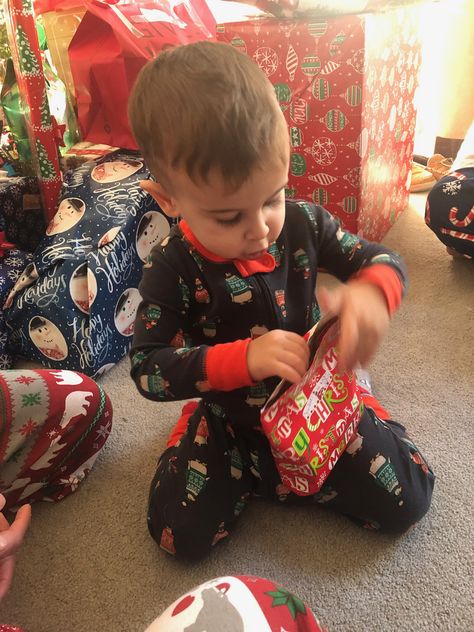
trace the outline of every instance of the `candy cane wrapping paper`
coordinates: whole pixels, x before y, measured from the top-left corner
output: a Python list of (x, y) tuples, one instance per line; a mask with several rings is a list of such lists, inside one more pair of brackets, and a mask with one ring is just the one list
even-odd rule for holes
[(36, 167), (42, 197), (45, 216), (48, 221), (54, 216), (62, 181), (58, 156), (58, 150), (50, 113), (32, 4), (32, 0), (4, 0), (4, 12), (7, 17), (7, 28), (14, 66), (22, 98), (31, 148)]
[(354, 372), (337, 372), (337, 349), (336, 345), (338, 334), (336, 319), (323, 319), (316, 326), (309, 341), (310, 348), (314, 355), (311, 365), (299, 383), (292, 386), (283, 381), (278, 385), (261, 412), (262, 427), (270, 443), (273, 455), (283, 484), (298, 495), (309, 495), (317, 493), (322, 487), (334, 466), (353, 437), (364, 412), (364, 407)]

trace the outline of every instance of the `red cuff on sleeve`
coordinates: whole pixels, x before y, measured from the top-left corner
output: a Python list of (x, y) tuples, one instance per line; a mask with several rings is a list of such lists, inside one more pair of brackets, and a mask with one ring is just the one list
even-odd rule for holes
[(208, 349), (206, 356), (206, 364), (205, 368), (209, 384), (212, 390), (228, 391), (254, 384), (248, 370), (247, 359), (247, 348), (251, 338), (236, 341), (230, 343), (218, 344)]
[(374, 284), (383, 292), (390, 315), (394, 313), (400, 305), (403, 293), (403, 285), (398, 275), (394, 269), (387, 265), (383, 264), (377, 264), (362, 269), (350, 279), (351, 282), (358, 281), (368, 282)]

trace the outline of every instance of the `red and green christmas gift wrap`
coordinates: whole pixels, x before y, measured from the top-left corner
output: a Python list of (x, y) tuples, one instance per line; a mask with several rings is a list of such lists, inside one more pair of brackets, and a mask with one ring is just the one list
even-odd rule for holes
[(172, 604), (147, 628), (146, 632), (182, 632), (186, 630), (204, 630), (211, 632), (325, 632), (325, 628), (320, 623), (310, 608), (298, 597), (269, 579), (252, 576), (237, 576), (218, 577), (204, 583), (185, 593)]
[(337, 366), (338, 353), (336, 345), (338, 334), (336, 319), (323, 319), (317, 325), (309, 340), (310, 350), (314, 355), (309, 369), (297, 384), (291, 385), (284, 381), (279, 384), (261, 412), (262, 427), (269, 441), (283, 485), (298, 495), (311, 495), (319, 492), (337, 461), (353, 437), (364, 411), (364, 407), (353, 371), (339, 372)]
[(344, 228), (371, 240), (380, 240), (406, 206), (409, 192), (415, 123), (414, 95), (417, 84), (417, 73), (421, 58), (416, 30), (418, 10), (414, 7), (375, 14), (353, 15), (329, 18), (285, 19), (268, 18), (217, 25), (218, 39), (231, 44), (254, 59), (273, 84), (279, 101), (289, 126), (292, 150), (287, 196), (310, 200), (323, 206), (340, 219)]
[(32, 5), (32, 0), (4, 0), (5, 13), (8, 17), (7, 26), (15, 71), (21, 94), (26, 118), (27, 129), (33, 155), (36, 162), (45, 215), (48, 221), (54, 216), (58, 197), (61, 186), (61, 180), (56, 137), (56, 131), (53, 126), (48, 101), (39, 45)]

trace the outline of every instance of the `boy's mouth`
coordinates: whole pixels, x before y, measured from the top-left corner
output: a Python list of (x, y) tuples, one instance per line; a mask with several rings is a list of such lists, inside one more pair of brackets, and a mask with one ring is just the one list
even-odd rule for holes
[(265, 254), (266, 250), (267, 249), (263, 249), (249, 254), (244, 257), (249, 260), (253, 260), (258, 259), (263, 255)]

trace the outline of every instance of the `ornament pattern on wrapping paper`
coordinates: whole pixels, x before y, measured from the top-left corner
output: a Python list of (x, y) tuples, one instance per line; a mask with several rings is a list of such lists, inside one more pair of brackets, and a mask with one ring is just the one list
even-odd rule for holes
[[(278, 20), (259, 19), (258, 41), (252, 24), (227, 24), (224, 40), (238, 37), (245, 41), (248, 54), (253, 57), (258, 48), (269, 47), (278, 55), (279, 62), (269, 79), (278, 87), (280, 104), (289, 125), (292, 150), (291, 168), (287, 195), (312, 200), (319, 187), (324, 187), (328, 210), (337, 216), (345, 228), (375, 241), (381, 238), (405, 206), (408, 193), (406, 182), (413, 145), (415, 113), (413, 101), (420, 61), (416, 11), (404, 8), (371, 16), (356, 15), (318, 21), (301, 19), (284, 28)], [(389, 212), (378, 208), (374, 198), (379, 187), (383, 190), (383, 199), (390, 198)], [(366, 18), (374, 21), (379, 37), (370, 39), (364, 33)], [(315, 141), (326, 137), (333, 142), (337, 154), (332, 163), (333, 151), (328, 152)], [(364, 183), (359, 175), (364, 172)]]
[(266, 75), (268, 77), (272, 76), (276, 71), (278, 67), (279, 63), (279, 59), (276, 51), (269, 47), (259, 47), (253, 56), (258, 65), (261, 69)]
[(315, 140), (311, 148), (304, 151), (311, 154), (317, 165), (326, 166), (331, 165), (337, 159), (337, 148), (335, 143), (329, 137), (320, 137)]
[(288, 48), (285, 65), (288, 75), (290, 81), (294, 81), (295, 74), (298, 67), (298, 57), (295, 50), (291, 44), (290, 44)]

